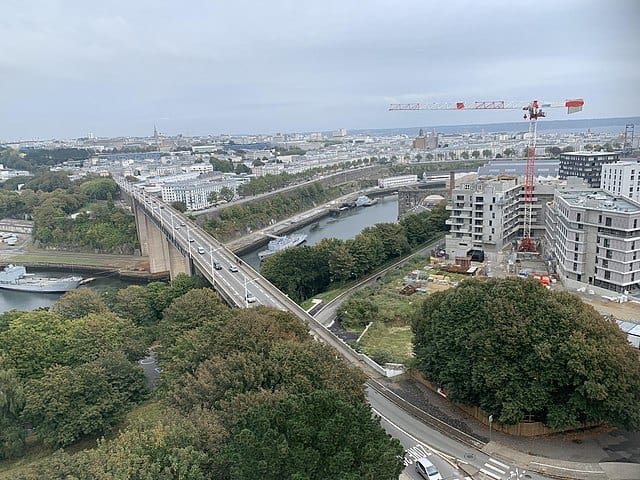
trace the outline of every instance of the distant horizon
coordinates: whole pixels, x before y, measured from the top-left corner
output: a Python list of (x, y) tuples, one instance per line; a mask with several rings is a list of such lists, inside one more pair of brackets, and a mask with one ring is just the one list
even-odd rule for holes
[[(3, 2), (0, 61), (4, 87), (0, 91), (0, 136), (1, 140), (66, 139), (87, 137), (90, 132), (101, 138), (151, 136), (155, 123), (158, 131), (173, 135), (204, 136), (217, 132), (245, 132), (237, 135), (332, 131), (342, 127), (352, 131), (405, 128), (420, 124), (439, 126), (488, 124), (522, 119), (522, 110), (490, 109), (441, 110), (389, 112), (389, 104), (421, 103), (426, 105), (455, 102), (498, 101), (526, 105), (534, 99), (557, 106), (571, 99), (584, 99), (584, 110), (569, 118), (622, 118), (640, 115), (640, 71), (637, 60), (640, 55), (640, 1), (620, 0), (613, 5), (605, 0), (449, 1), (437, 5), (418, 0), (360, 2), (353, 0), (294, 2), (290, 0), (217, 2), (193, 0), (183, 9), (171, 2), (151, 0), (97, 2), (37, 0), (33, 2)], [(566, 118), (566, 109), (549, 110), (549, 118)]]
[[(218, 133), (192, 134), (159, 132), (162, 136), (173, 137), (180, 135), (188, 138), (214, 136), (246, 137), (251, 136), (300, 135), (308, 135), (316, 133), (326, 134), (344, 128), (348, 133), (363, 134), (370, 132), (376, 132), (421, 129), (431, 130), (441, 128), (451, 129), (456, 128), (484, 127), (495, 128), (502, 126), (512, 126), (522, 123), (523, 131), (528, 130), (529, 121), (522, 119), (517, 121), (503, 122), (452, 124), (443, 124), (433, 125), (427, 124), (411, 126), (358, 128), (337, 127), (331, 130), (313, 130), (305, 131), (246, 133)], [(608, 122), (610, 125), (593, 125), (594, 128), (618, 125), (614, 121), (621, 121), (625, 124), (630, 123), (636, 125), (640, 124), (640, 115), (635, 116), (605, 117), (584, 119), (580, 118), (572, 119), (544, 119), (538, 121), (538, 130), (553, 130), (553, 125), (570, 123), (575, 124), (585, 124), (589, 122)], [(89, 138), (85, 135), (76, 137), (15, 139), (0, 141), (0, 145), (8, 145), (16, 143), (76, 140)], [(153, 138), (153, 133), (145, 136), (141, 135), (96, 136), (96, 139), (135, 138)], [(578, 125), (572, 128), (590, 127), (586, 125)], [(460, 132), (463, 133), (482, 133), (478, 132)]]

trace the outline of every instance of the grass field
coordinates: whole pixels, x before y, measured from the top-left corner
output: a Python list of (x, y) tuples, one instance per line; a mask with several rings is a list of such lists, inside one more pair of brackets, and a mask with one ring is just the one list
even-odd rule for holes
[(385, 323), (375, 322), (367, 331), (361, 339), (360, 344), (364, 353), (377, 360), (381, 359), (386, 362), (399, 363), (405, 364), (410, 363), (413, 357), (412, 334), (410, 325), (400, 326), (387, 326)]
[[(415, 293), (409, 296), (398, 293), (404, 284), (403, 279), (410, 272), (414, 270), (424, 271), (424, 279), (431, 271), (425, 268), (429, 261), (423, 257), (405, 265), (402, 269), (390, 272), (378, 283), (362, 290), (359, 294), (360, 298), (366, 297), (377, 306), (377, 313), (370, 319), (373, 323), (359, 341), (359, 346), (362, 351), (380, 363), (411, 363), (413, 355), (411, 320), (419, 306), (426, 297), (424, 293)], [(458, 281), (465, 277), (453, 274), (445, 274), (451, 281)], [(363, 332), (364, 328), (347, 329), (359, 335)]]

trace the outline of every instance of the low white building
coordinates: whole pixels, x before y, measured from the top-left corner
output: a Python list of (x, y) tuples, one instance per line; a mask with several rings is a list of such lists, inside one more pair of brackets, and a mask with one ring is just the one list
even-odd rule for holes
[(402, 176), (390, 177), (382, 179), (378, 179), (378, 186), (381, 188), (394, 188), (403, 186), (412, 185), (418, 183), (418, 175), (404, 175)]
[(196, 163), (194, 164), (189, 166), (188, 169), (191, 172), (207, 173), (211, 173), (214, 171), (213, 166), (212, 164), (208, 163)]

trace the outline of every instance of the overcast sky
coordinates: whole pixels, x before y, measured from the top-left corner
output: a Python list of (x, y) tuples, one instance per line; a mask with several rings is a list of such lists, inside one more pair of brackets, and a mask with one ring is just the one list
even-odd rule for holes
[(584, 97), (585, 110), (568, 118), (562, 108), (548, 112), (551, 119), (640, 116), (640, 2), (635, 0), (508, 0), (504, 1), (312, 0), (152, 0), (1, 0), (0, 9), (0, 140), (80, 137), (92, 132), (98, 136), (152, 135), (154, 124), (166, 134), (274, 133), (453, 124), (494, 123), (521, 119), (517, 111), (451, 112), (434, 111), (388, 112), (388, 103), (491, 100), (552, 101)]

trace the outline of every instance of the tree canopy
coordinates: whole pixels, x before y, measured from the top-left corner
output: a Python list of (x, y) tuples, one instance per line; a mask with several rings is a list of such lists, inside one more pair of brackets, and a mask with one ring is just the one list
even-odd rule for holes
[(224, 453), (231, 458), (231, 479), (261, 478), (267, 480), (303, 478), (311, 480), (332, 479), (356, 480), (365, 479), (376, 480), (397, 479), (403, 468), (404, 450), (400, 443), (381, 430), (377, 419), (372, 418), (370, 408), (363, 403), (354, 404), (335, 392), (324, 390), (302, 395), (294, 395), (273, 406), (268, 405), (260, 406), (249, 412), (238, 424)]
[(398, 224), (390, 223), (381, 223), (365, 229), (354, 238), (345, 241), (336, 239), (325, 239), (316, 245), (308, 247), (286, 249), (266, 259), (261, 268), (262, 275), (297, 302), (303, 300), (327, 289), (332, 282), (339, 284), (366, 275), (390, 260), (407, 254), (410, 249), (434, 238), (446, 230), (445, 220), (449, 215), (442, 204), (430, 211), (404, 216)]
[[(386, 434), (364, 399), (364, 373), (352, 368), (331, 347), (313, 340), (306, 325), (291, 313), (262, 306), (249, 309), (229, 309), (210, 289), (192, 289), (195, 285), (179, 275), (170, 285), (155, 282), (145, 287), (123, 289), (102, 304), (90, 295), (64, 296), (55, 310), (2, 315), (0, 322), (0, 456), (18, 455), (25, 442), (25, 422), (31, 424), (38, 439), (53, 448), (66, 446), (86, 437), (101, 435), (120, 425), (120, 433), (109, 440), (100, 440), (97, 447), (74, 454), (58, 452), (16, 475), (17, 479), (64, 478), (107, 480), (121, 478), (146, 480), (164, 479), (247, 478), (247, 466), (259, 461), (248, 477), (273, 478), (396, 478), (403, 466), (403, 450), (399, 442)], [(136, 421), (120, 423), (130, 408), (145, 397), (145, 378), (139, 366), (130, 362), (143, 331), (152, 336), (162, 376), (153, 401), (139, 409), (156, 411), (151, 417), (136, 412)], [(123, 316), (104, 310), (105, 304)]]
[(636, 354), (614, 321), (607, 320), (573, 294), (549, 291), (533, 279), (492, 279), (488, 281), (466, 280), (454, 289), (433, 294), (426, 298), (413, 322), (414, 344), (417, 366), (432, 382), (446, 389), (451, 399), (465, 404), (478, 406), (502, 423), (511, 424), (527, 419), (536, 419), (554, 428), (573, 427), (605, 422), (629, 429), (640, 428), (640, 365)]

